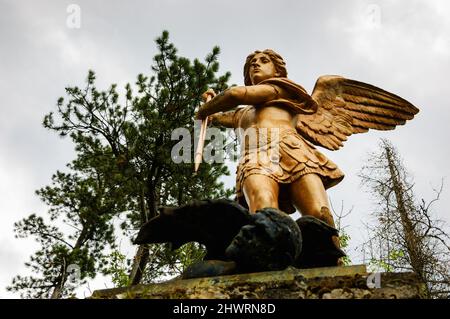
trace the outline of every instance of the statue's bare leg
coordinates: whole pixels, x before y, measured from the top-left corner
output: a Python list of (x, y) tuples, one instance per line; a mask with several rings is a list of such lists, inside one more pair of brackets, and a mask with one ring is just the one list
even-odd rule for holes
[(333, 218), (330, 211), (330, 207), (327, 195), (321, 179), (317, 174), (306, 174), (294, 182), (290, 186), (290, 193), (294, 206), (299, 210), (302, 215), (307, 215), (315, 217), (325, 222), (330, 226), (335, 227)]
[(253, 213), (262, 208), (269, 207), (278, 208), (279, 184), (268, 176), (255, 174), (247, 177), (244, 182), (243, 189), (245, 197), (250, 209), (250, 212)]
[[(306, 174), (290, 185), (290, 193), (293, 203), (297, 210), (299, 210), (302, 215), (307, 215), (315, 217), (325, 222), (330, 226), (335, 227), (334, 219), (331, 213), (328, 197), (321, 179), (317, 174)], [(339, 238), (334, 236), (333, 241), (337, 247), (340, 247)]]

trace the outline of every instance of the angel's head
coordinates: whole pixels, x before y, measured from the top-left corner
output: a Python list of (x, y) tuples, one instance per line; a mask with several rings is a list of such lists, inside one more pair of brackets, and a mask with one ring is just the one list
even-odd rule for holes
[(244, 67), (244, 81), (245, 85), (254, 85), (266, 79), (274, 77), (287, 77), (286, 65), (282, 57), (277, 53), (270, 49), (267, 49), (263, 51), (256, 51), (249, 55), (246, 60)]
[(264, 208), (251, 215), (252, 223), (242, 226), (238, 234), (233, 239), (225, 251), (226, 256), (237, 263), (239, 268), (245, 271), (256, 271), (281, 270), (294, 263), (301, 251), (301, 243), (302, 239), (299, 227), (293, 219), (284, 213), (274, 208)]

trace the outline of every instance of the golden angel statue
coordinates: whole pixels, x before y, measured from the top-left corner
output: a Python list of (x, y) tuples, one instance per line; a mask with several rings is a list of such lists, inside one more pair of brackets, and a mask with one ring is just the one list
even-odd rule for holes
[[(396, 95), (371, 85), (337, 76), (321, 76), (317, 81), (311, 95), (301, 86), (288, 79), (285, 63), (282, 57), (271, 49), (256, 51), (247, 57), (244, 67), (245, 86), (231, 87), (217, 96), (212, 90), (204, 93), (203, 98), (212, 97), (209, 101), (203, 104), (196, 115), (200, 120), (209, 117), (213, 124), (231, 128), (252, 129), (259, 135), (267, 134), (266, 143), (259, 143), (254, 147), (244, 147), (237, 170), (237, 197), (240, 203), (249, 207), (251, 213), (266, 207), (278, 208), (286, 213), (293, 213), (297, 209), (301, 214), (315, 217), (334, 227), (334, 223), (327, 195), (325, 190), (341, 182), (344, 176), (343, 172), (330, 160), (317, 149), (315, 145), (332, 150), (336, 150), (343, 146), (343, 142), (352, 134), (366, 132), (370, 129), (391, 130), (413, 118), (419, 111), (414, 105)], [(277, 130), (276, 140), (266, 130)], [(276, 147), (278, 156), (272, 156)]]

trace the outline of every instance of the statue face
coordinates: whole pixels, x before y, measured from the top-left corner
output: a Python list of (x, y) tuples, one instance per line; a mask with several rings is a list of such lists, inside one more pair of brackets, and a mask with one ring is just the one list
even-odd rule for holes
[(274, 64), (271, 60), (269, 56), (263, 53), (257, 53), (250, 62), (249, 75), (253, 85), (257, 84), (262, 81), (276, 76), (277, 75), (277, 71)]
[(301, 235), (297, 224), (288, 216), (276, 209), (272, 208), (265, 208), (252, 215), (252, 223), (242, 227), (225, 251), (226, 256), (237, 263), (242, 270), (251, 271), (279, 270), (283, 269), (292, 264), (301, 251)]
[(274, 244), (270, 239), (265, 236), (264, 230), (261, 226), (251, 225), (247, 225), (242, 227), (239, 233), (235, 237), (226, 250), (226, 255), (236, 261), (241, 265), (247, 267), (251, 265), (250, 269), (257, 271), (264, 270), (270, 262), (272, 255), (268, 251)]

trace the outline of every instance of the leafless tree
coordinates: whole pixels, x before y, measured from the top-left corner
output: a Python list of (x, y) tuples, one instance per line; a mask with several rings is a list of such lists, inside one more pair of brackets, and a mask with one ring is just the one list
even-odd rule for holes
[(443, 181), (438, 189), (434, 189), (436, 197), (427, 203), (424, 199), (418, 200), (413, 191), (414, 184), (410, 175), (405, 168), (397, 150), (389, 141), (382, 139), (380, 145), (380, 153), (370, 154), (368, 162), (362, 169), (359, 175), (364, 185), (368, 186), (376, 202), (378, 209), (372, 213), (377, 221), (371, 225), (367, 225), (370, 237), (364, 244), (364, 253), (369, 255), (371, 262), (386, 271), (414, 271), (426, 285), (427, 289), (426, 294), (429, 298), (450, 298), (450, 238), (445, 230), (446, 226), (444, 222), (435, 218), (431, 208), (439, 199), (443, 189)]
[[(346, 229), (349, 226), (344, 224), (343, 220), (352, 213), (353, 207), (345, 212), (344, 208), (344, 204), (342, 201), (339, 211), (336, 210), (334, 206), (332, 201), (330, 200), (333, 215), (336, 227), (339, 233), (340, 247), (342, 249), (347, 253), (349, 248), (349, 243), (351, 238)], [(342, 258), (340, 262), (344, 265), (351, 265), (352, 261), (348, 255)]]

